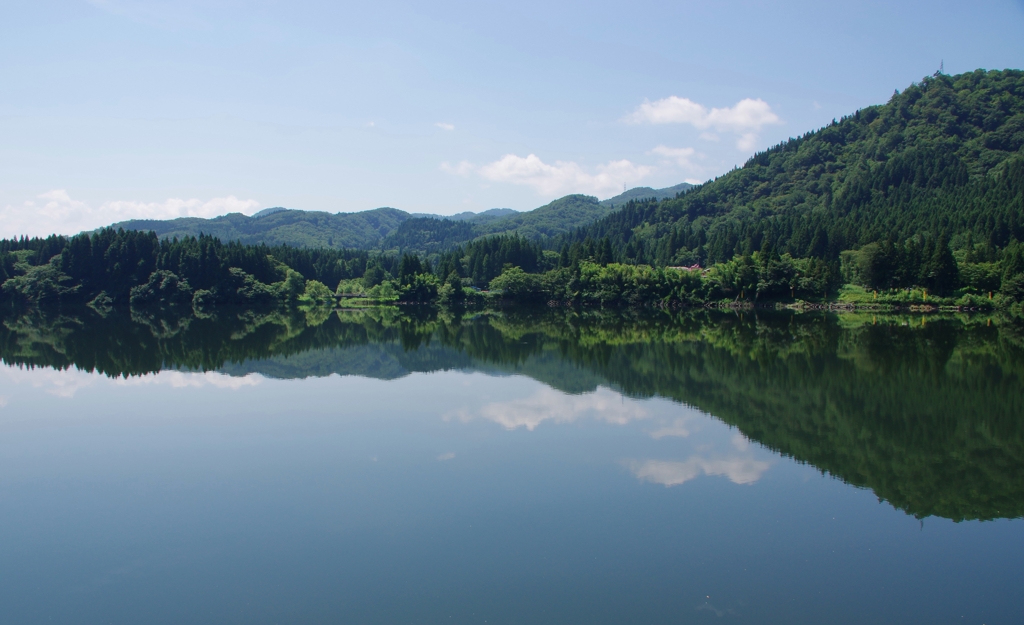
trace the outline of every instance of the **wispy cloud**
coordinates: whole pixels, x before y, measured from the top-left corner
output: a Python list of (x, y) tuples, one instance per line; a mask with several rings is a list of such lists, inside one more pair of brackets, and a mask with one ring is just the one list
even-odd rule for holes
[(552, 164), (546, 163), (533, 153), (523, 157), (513, 154), (509, 154), (496, 161), (482, 166), (476, 166), (464, 161), (454, 166), (448, 163), (442, 163), (441, 170), (460, 175), (475, 174), (488, 181), (528, 186), (541, 195), (548, 197), (573, 193), (583, 193), (601, 197), (616, 193), (625, 185), (635, 183), (652, 174), (654, 168), (636, 164), (628, 160), (611, 161), (596, 167), (592, 173), (573, 161), (557, 161)]
[(449, 131), (454, 131), (455, 129), (454, 124), (442, 122), (438, 122), (434, 125), (442, 130)]
[(251, 214), (260, 208), (260, 203), (251, 199), (240, 199), (232, 195), (208, 200), (171, 198), (160, 202), (146, 202), (119, 200), (105, 202), (97, 206), (75, 199), (63, 188), (49, 191), (19, 205), (8, 205), (0, 210), (0, 236), (10, 237), (19, 235), (42, 236), (55, 233), (62, 234), (74, 234), (129, 219), (171, 219), (181, 217), (202, 217), (207, 218), (234, 212)]
[[(764, 126), (783, 123), (765, 100), (746, 98), (731, 107), (710, 109), (689, 99), (676, 96), (671, 96), (654, 102), (646, 101), (624, 119), (627, 123), (638, 124), (688, 124), (700, 130), (714, 129), (719, 132), (730, 132), (738, 135), (737, 148), (746, 151), (752, 150), (756, 144), (758, 134)], [(701, 137), (711, 138), (716, 136), (705, 133)]]
[(694, 456), (683, 462), (673, 461), (650, 460), (642, 461), (631, 460), (624, 462), (630, 471), (639, 479), (668, 487), (679, 485), (702, 475), (714, 476), (719, 475), (724, 476), (736, 484), (752, 484), (759, 480), (765, 471), (770, 468), (770, 463), (749, 458), (737, 457), (710, 459), (699, 456)]

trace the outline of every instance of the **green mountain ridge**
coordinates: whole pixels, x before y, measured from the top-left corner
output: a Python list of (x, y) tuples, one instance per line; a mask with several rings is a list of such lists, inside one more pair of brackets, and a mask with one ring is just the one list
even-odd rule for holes
[(296, 247), (316, 247), (368, 249), (403, 249), (408, 251), (431, 252), (491, 234), (515, 232), (534, 241), (565, 234), (574, 228), (597, 220), (636, 197), (673, 197), (691, 186), (686, 183), (663, 189), (636, 188), (602, 202), (590, 196), (572, 195), (563, 197), (531, 211), (521, 212), (506, 208), (489, 209), (479, 213), (465, 212), (454, 215), (413, 214), (389, 207), (351, 213), (330, 213), (319, 211), (306, 211), (275, 207), (264, 209), (251, 216), (235, 213), (208, 219), (191, 217), (168, 220), (131, 220), (113, 224), (111, 228), (140, 231), (153, 231), (161, 238), (180, 238), (204, 234), (216, 237), (225, 242), (236, 241), (245, 244), (290, 245)]
[(677, 194), (685, 193), (696, 185), (684, 182), (673, 186), (661, 189), (656, 189), (649, 187), (636, 187), (614, 197), (601, 201), (601, 204), (611, 208), (620, 207), (631, 200), (639, 200), (651, 198), (655, 198), (659, 200), (675, 198)]
[(1024, 72), (1019, 70), (979, 71), (953, 76), (938, 73), (895, 93), (888, 103), (864, 108), (827, 126), (755, 154), (743, 166), (674, 198), (660, 201), (637, 201), (573, 233), (566, 243), (608, 238), (619, 262), (661, 265), (710, 265), (758, 251), (838, 262), (842, 252), (878, 243), (885, 255), (859, 259), (879, 274), (868, 280), (874, 287), (891, 288), (920, 283), (921, 275), (910, 275), (942, 239), (952, 248), (990, 262), (1011, 240), (1024, 241)]
[(181, 238), (203, 234), (216, 237), (226, 242), (235, 241), (245, 244), (289, 245), (296, 247), (356, 248), (361, 249), (371, 248), (384, 237), (396, 230), (401, 223), (411, 218), (410, 214), (395, 208), (384, 207), (355, 213), (332, 213), (278, 208), (264, 210), (251, 217), (237, 212), (209, 219), (190, 217), (167, 220), (131, 220), (114, 224), (111, 228), (140, 231), (153, 231), (161, 238)]

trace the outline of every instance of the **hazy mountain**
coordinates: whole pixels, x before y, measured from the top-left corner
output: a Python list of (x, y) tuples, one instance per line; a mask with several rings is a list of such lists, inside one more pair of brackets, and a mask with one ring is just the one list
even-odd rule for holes
[(472, 221), (478, 223), (503, 218), (520, 212), (509, 208), (494, 208), (478, 213), (467, 211), (453, 215), (443, 215), (427, 213), (413, 213), (411, 217), (418, 218), (430, 218), (457, 221)]
[(299, 247), (319, 247), (371, 249), (378, 248), (433, 252), (489, 234), (515, 232), (534, 240), (566, 233), (576, 227), (594, 222), (620, 206), (619, 202), (632, 197), (674, 197), (678, 191), (687, 189), (691, 185), (683, 184), (665, 189), (637, 188), (603, 202), (586, 195), (570, 195), (528, 212), (520, 212), (507, 208), (494, 208), (479, 213), (465, 212), (454, 215), (413, 214), (387, 207), (352, 213), (333, 213), (296, 210), (279, 207), (267, 208), (251, 216), (235, 213), (209, 219), (197, 218), (181, 218), (170, 220), (131, 220), (113, 224), (114, 229), (153, 231), (162, 238), (197, 236), (201, 233), (218, 237), (223, 241), (238, 241), (249, 244), (286, 244)]
[(611, 213), (613, 209), (603, 204), (595, 197), (583, 195), (569, 195), (533, 210), (487, 220), (479, 218), (462, 221), (432, 218), (416, 218), (405, 221), (390, 235), (382, 241), (381, 248), (388, 250), (404, 250), (431, 253), (447, 249), (485, 235), (504, 233), (515, 233), (534, 241), (564, 234), (579, 226), (589, 224)]
[(265, 243), (269, 245), (286, 244), (300, 247), (373, 248), (382, 238), (395, 231), (400, 224), (413, 217), (407, 212), (387, 207), (353, 213), (335, 213), (294, 210), (277, 207), (263, 210), (251, 217), (238, 213), (234, 213), (210, 219), (196, 218), (181, 218), (170, 220), (132, 220), (114, 224), (112, 228), (123, 228), (127, 230), (153, 231), (162, 238), (197, 236), (201, 233), (218, 237), (223, 241), (238, 241), (249, 244)]
[(617, 208), (632, 200), (655, 198), (659, 200), (666, 199), (675, 198), (677, 194), (684, 193), (693, 187), (694, 185), (685, 182), (670, 187), (659, 189), (654, 189), (650, 187), (638, 187), (630, 189), (614, 197), (601, 201), (601, 204), (613, 208)]

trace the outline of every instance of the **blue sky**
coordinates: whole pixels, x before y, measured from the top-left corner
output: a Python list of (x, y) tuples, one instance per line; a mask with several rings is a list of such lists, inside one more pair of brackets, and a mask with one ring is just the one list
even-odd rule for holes
[(744, 162), (751, 153), (873, 103), (944, 66), (947, 73), (1024, 66), (1024, 1), (1001, 0), (965, 2), (601, 2), (379, 2), (374, 3), (96, 0), (75, 2), (38, 0), (5, 6), (0, 28), (0, 235), (70, 233), (132, 217), (206, 216), (275, 206), (336, 212), (392, 206), (412, 212), (452, 213), (503, 206), (525, 211), (572, 192), (608, 197), (635, 185), (660, 187), (714, 177)]

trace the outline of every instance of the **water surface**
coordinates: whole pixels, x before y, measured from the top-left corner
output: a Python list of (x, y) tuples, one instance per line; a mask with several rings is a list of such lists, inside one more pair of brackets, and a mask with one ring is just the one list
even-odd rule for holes
[(756, 314), (608, 315), (564, 312), (466, 316), (390, 310), (253, 315), (223, 312), (214, 318), (148, 314), (102, 316), (89, 310), (9, 317), (0, 331), (0, 601), (7, 622), (145, 623), (1014, 623), (1024, 611), (1019, 589), (1024, 567), (1024, 331), (999, 319)]

